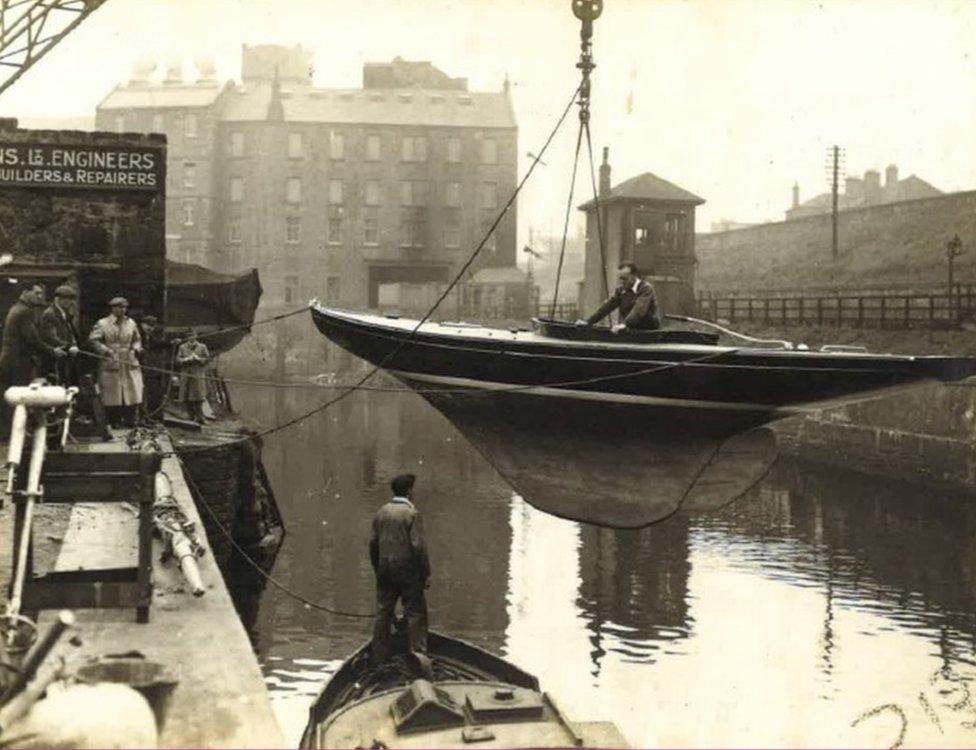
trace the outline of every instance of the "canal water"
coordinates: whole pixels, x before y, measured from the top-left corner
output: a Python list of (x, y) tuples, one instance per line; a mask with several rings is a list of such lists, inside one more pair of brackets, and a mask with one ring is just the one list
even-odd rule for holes
[[(316, 417), (266, 440), (264, 458), (288, 531), (272, 573), (282, 585), (330, 608), (365, 614), (372, 612), (373, 582), (366, 549), (372, 515), (388, 496), (389, 478), (407, 470), (419, 476), (414, 498), (423, 516), (434, 571), (429, 597), (431, 627), (495, 651), (536, 674), (572, 718), (613, 720), (633, 746), (970, 746), (976, 743), (976, 621), (976, 514), (971, 497), (947, 495), (782, 458), (762, 483), (723, 511), (694, 516), (680, 515), (641, 531), (622, 531), (583, 525), (542, 514), (523, 501), (435, 410), (414, 394), (356, 393)], [(244, 611), (285, 736), (297, 743), (309, 703), (342, 660), (369, 637), (370, 621), (315, 611), (270, 584)], [(279, 423), (329, 398), (330, 392), (292, 390), (277, 395), (237, 386), (233, 395), (236, 409), (266, 425)]]

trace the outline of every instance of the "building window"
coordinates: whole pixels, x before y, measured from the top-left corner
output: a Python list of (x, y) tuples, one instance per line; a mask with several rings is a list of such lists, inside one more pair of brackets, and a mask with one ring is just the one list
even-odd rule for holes
[(125, 115), (116, 115), (114, 119), (115, 131), (120, 133), (125, 132)]
[(342, 226), (342, 219), (339, 217), (331, 217), (328, 221), (328, 229), (327, 240), (329, 244), (341, 244), (342, 240), (341, 234)]
[(459, 182), (448, 182), (445, 184), (444, 205), (450, 207), (459, 207), (461, 204), (461, 186)]
[(157, 133), (165, 133), (165, 120), (163, 114), (158, 113), (153, 115), (152, 122), (152, 132)]
[(343, 201), (343, 180), (334, 179), (329, 181), (328, 190), (328, 197), (330, 205), (342, 205)]
[(482, 140), (481, 145), (481, 160), (482, 164), (493, 165), (497, 163), (497, 142), (493, 139), (487, 138)]
[(427, 160), (427, 141), (425, 137), (421, 136), (405, 136), (402, 141), (402, 161), (409, 162), (422, 162)]
[(235, 131), (230, 134), (230, 152), (232, 157), (242, 157), (244, 153), (245, 137), (243, 131)]
[(227, 232), (227, 241), (232, 244), (238, 244), (242, 242), (241, 238), (242, 234), (241, 229), (241, 219), (233, 216), (228, 219)]
[(406, 206), (423, 206), (427, 204), (427, 183), (424, 181), (401, 181), (401, 205)]
[(486, 209), (497, 209), (497, 183), (493, 182), (483, 182), (480, 187), (480, 200), (481, 208)]
[(300, 217), (296, 216), (286, 216), (285, 235), (285, 241), (290, 244), (296, 244), (300, 242)]
[(373, 216), (368, 216), (364, 218), (364, 244), (368, 246), (377, 246), (379, 243), (379, 230), (377, 217)]
[(294, 178), (288, 178), (286, 182), (286, 202), (293, 204), (301, 203), (301, 179), (292, 177)]
[(460, 247), (460, 228), (456, 225), (447, 225), (444, 230), (444, 247), (450, 249), (456, 249)]
[(344, 159), (344, 138), (342, 134), (335, 131), (330, 131), (329, 152), (330, 159), (337, 160)]
[(244, 181), (242, 177), (235, 177), (230, 177), (229, 185), (230, 201), (234, 203), (239, 203), (243, 201), (244, 193)]
[(288, 139), (288, 157), (294, 159), (298, 159), (302, 157), (302, 133), (290, 132)]
[(194, 225), (195, 213), (195, 205), (193, 200), (183, 200), (181, 205), (182, 209), (182, 225), (188, 227)]
[(452, 163), (459, 163), (461, 160), (461, 142), (459, 138), (453, 137), (447, 140), (447, 162)]
[(186, 189), (191, 189), (195, 188), (196, 182), (196, 166), (194, 163), (186, 162), (183, 166), (183, 187)]
[(299, 276), (289, 275), (284, 277), (284, 303), (292, 303), (296, 301), (298, 297), (299, 287)]
[(681, 238), (684, 228), (684, 216), (681, 214), (667, 214), (665, 222), (665, 238), (666, 246), (670, 252), (674, 253), (678, 252)]
[(364, 195), (364, 201), (366, 206), (379, 206), (381, 201), (380, 194), (380, 183), (375, 180), (369, 180), (365, 182)]
[(401, 225), (401, 246), (414, 248), (423, 247), (425, 243), (426, 233), (426, 223), (422, 218), (412, 213), (408, 212), (404, 215)]
[(328, 276), (326, 280), (326, 301), (330, 302), (334, 302), (339, 299), (340, 289), (340, 277), (336, 276)]
[(380, 161), (380, 151), (381, 145), (380, 136), (376, 134), (371, 134), (367, 136), (366, 147), (366, 159), (369, 161)]
[(187, 113), (184, 118), (184, 133), (187, 138), (196, 138), (198, 134), (198, 119), (196, 114), (192, 113)]

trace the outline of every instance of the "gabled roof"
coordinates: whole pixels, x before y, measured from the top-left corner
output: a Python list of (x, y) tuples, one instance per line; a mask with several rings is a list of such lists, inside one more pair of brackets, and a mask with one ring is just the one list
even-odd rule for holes
[[(516, 121), (509, 97), (503, 93), (413, 89), (340, 89), (282, 85), (281, 90), (285, 122), (437, 126), (491, 128), (516, 128)], [(221, 121), (265, 121), (271, 96), (271, 83), (249, 82), (230, 91), (223, 103)]]
[(212, 105), (228, 85), (214, 82), (199, 83), (161, 84), (127, 84), (117, 86), (99, 105), (99, 109), (128, 109), (178, 107), (206, 107)]
[[(629, 179), (611, 188), (609, 198), (601, 198), (600, 202), (604, 204), (621, 200), (646, 201), (658, 201), (699, 205), (705, 203), (704, 199), (650, 172), (646, 172)], [(579, 210), (587, 210), (595, 205), (595, 201), (591, 200), (579, 206)]]

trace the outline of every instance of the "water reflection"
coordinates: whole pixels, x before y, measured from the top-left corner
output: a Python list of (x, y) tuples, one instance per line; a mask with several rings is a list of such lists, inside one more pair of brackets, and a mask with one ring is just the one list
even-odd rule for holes
[[(432, 626), (504, 654), (537, 675), (575, 717), (612, 719), (635, 745), (889, 745), (905, 716), (907, 744), (972, 745), (976, 736), (946, 697), (976, 677), (975, 510), (969, 497), (950, 497), (782, 459), (770, 475), (736, 504), (718, 512), (675, 515), (659, 525), (639, 530), (608, 529), (561, 520), (532, 508), (462, 439), (445, 419), (415, 396), (359, 393), (322, 416), (268, 442), (265, 458), (290, 532), (272, 573), (290, 587), (330, 606), (365, 613), (372, 612), (373, 581), (364, 549), (373, 512), (386, 499), (388, 478), (405, 469), (419, 474), (417, 502), (425, 516), (434, 571), (430, 600)], [(261, 595), (252, 632), (288, 738), (298, 740), (310, 699), (341, 660), (368, 637), (369, 622), (310, 610), (271, 587)], [(274, 424), (309, 407), (315, 399), (291, 392), (278, 414), (261, 414), (263, 394), (242, 392), (234, 398), (240, 409)], [(852, 726), (862, 714), (891, 703), (900, 709), (871, 715)]]

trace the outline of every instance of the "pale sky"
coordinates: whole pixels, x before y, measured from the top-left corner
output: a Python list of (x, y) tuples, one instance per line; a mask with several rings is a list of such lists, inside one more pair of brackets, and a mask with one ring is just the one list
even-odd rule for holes
[[(897, 162), (902, 178), (914, 173), (945, 191), (976, 189), (976, 0), (605, 0), (604, 14), (596, 23), (592, 129), (598, 158), (602, 145), (610, 145), (614, 182), (649, 170), (707, 199), (697, 219), (700, 231), (722, 217), (742, 221), (781, 220), (797, 180), (804, 200), (828, 188), (824, 164), (828, 147), (836, 142), (845, 149), (848, 172), (856, 175)], [(17, 116), (92, 116), (96, 105), (139, 59), (213, 57), (221, 79), (238, 76), (241, 43), (300, 43), (315, 52), (315, 82), (327, 86), (360, 86), (362, 62), (394, 58), (429, 59), (451, 75), (469, 77), (471, 89), (499, 89), (506, 72), (511, 80), (520, 133), (521, 170), (527, 166), (526, 151), (536, 151), (578, 82), (579, 25), (567, 0), (110, 0), (0, 98), (3, 114)], [(531, 224), (538, 231), (561, 231), (577, 123), (575, 111), (519, 201), (519, 231), (524, 242)], [(589, 175), (582, 167), (575, 204), (590, 197)], [(633, 112), (626, 110), (633, 91)]]

